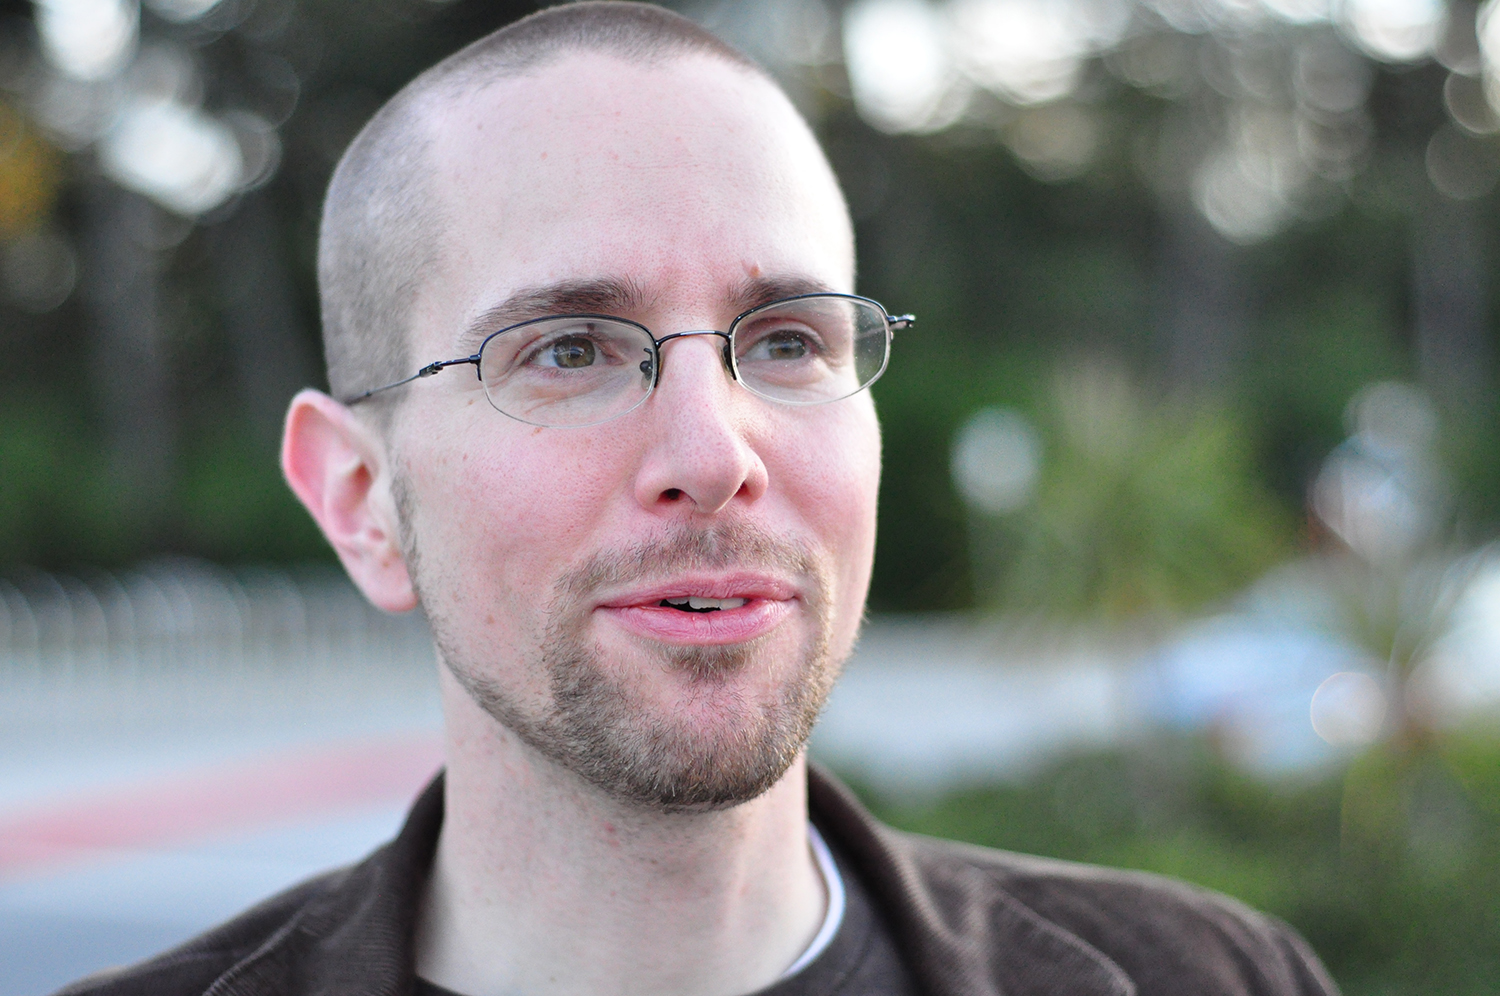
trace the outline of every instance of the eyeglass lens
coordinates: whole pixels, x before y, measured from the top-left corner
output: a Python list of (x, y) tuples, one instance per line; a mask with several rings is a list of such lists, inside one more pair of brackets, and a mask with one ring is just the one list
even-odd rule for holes
[(737, 375), (747, 388), (769, 399), (790, 404), (817, 404), (843, 399), (875, 381), (885, 366), (889, 337), (883, 308), (858, 299), (833, 296), (814, 296), (776, 302), (743, 315), (731, 329), (734, 361)]
[[(489, 400), (501, 413), (531, 424), (557, 427), (594, 425), (630, 411), (651, 393), (659, 354), (650, 333), (631, 322), (601, 318), (561, 317), (527, 323), (490, 338), (483, 347), (478, 368)], [(879, 376), (887, 360), (889, 336), (883, 309), (868, 301), (829, 295), (775, 302), (745, 314), (729, 329), (735, 373), (746, 388), (766, 398), (788, 404), (815, 404), (838, 400), (858, 392)]]
[(562, 317), (527, 323), (490, 338), (481, 351), (479, 370), (489, 400), (497, 410), (520, 421), (543, 426), (584, 426), (610, 419), (631, 409), (649, 395), (655, 371), (655, 346), (648, 332), (632, 324), (604, 319)]

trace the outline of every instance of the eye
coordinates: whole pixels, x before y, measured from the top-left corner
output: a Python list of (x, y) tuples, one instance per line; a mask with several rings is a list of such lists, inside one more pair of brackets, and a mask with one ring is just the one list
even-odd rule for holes
[(772, 360), (793, 360), (803, 358), (809, 352), (809, 344), (801, 334), (788, 331), (781, 331), (768, 336), (757, 343), (756, 352), (763, 352), (766, 358)]
[(808, 359), (819, 352), (819, 344), (814, 333), (804, 327), (779, 324), (762, 329), (746, 330), (736, 337), (746, 340), (740, 347), (739, 360), (743, 362), (790, 362)]
[[(509, 366), (544, 371), (588, 371), (618, 364), (621, 351), (620, 336), (608, 328), (594, 324), (573, 325), (553, 330), (542, 329), (543, 334), (525, 344)], [(514, 345), (523, 345), (519, 339)]]
[(543, 355), (538, 359), (543, 359), (545, 364), (565, 369), (577, 369), (594, 365), (597, 355), (595, 343), (587, 337), (576, 335), (567, 335), (552, 342), (543, 351)]

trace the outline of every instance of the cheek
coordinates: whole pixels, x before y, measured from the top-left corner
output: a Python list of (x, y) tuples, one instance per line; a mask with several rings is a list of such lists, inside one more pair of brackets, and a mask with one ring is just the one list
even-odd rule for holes
[(876, 506), (881, 468), (880, 435), (872, 406), (861, 396), (851, 404), (831, 406), (815, 426), (786, 427), (781, 436), (790, 442), (783, 465), (788, 499), (832, 559), (837, 586), (835, 610), (858, 617), (868, 584), (875, 540)]
[[(498, 413), (484, 412), (484, 420), (469, 428), (469, 434), (447, 449), (430, 449), (420, 465), (409, 469), (419, 501), (417, 538), (424, 585), (441, 585), (443, 600), (481, 622), (493, 618), (492, 626), (531, 631), (537, 627), (552, 582), (591, 540), (601, 512), (616, 499), (621, 477), (610, 453), (584, 434), (497, 424)], [(429, 599), (440, 597), (439, 591), (423, 591)], [(433, 576), (439, 568), (447, 577)]]

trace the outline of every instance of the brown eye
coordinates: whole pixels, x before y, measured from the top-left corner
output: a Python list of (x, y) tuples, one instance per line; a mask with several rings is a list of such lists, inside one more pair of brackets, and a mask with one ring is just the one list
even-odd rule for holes
[(760, 335), (741, 348), (740, 363), (790, 362), (804, 359), (814, 352), (814, 346), (809, 341), (807, 334), (800, 330), (781, 329)]
[(596, 360), (596, 351), (594, 343), (589, 339), (579, 336), (568, 336), (553, 343), (550, 347), (549, 351), (552, 364), (560, 368), (575, 369), (591, 366)]
[(768, 337), (765, 341), (766, 359), (781, 361), (801, 359), (808, 353), (808, 345), (802, 336), (794, 333), (781, 333)]

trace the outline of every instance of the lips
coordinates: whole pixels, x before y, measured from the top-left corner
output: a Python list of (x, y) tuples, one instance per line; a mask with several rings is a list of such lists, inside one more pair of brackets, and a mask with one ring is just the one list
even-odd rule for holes
[(788, 617), (797, 603), (795, 588), (777, 578), (750, 575), (689, 577), (610, 596), (595, 609), (597, 614), (639, 637), (675, 645), (725, 645), (746, 642), (771, 632)]

